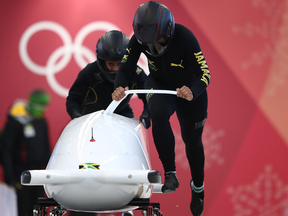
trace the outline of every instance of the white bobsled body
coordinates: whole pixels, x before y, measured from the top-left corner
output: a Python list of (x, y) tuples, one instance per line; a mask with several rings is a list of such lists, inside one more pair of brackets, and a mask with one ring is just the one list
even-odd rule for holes
[(146, 130), (141, 122), (134, 118), (129, 118), (112, 113), (120, 102), (114, 102), (107, 109), (88, 114), (70, 121), (63, 131), (56, 144), (53, 151), (48, 164), (45, 170), (29, 170), (22, 173), (21, 180), (22, 185), (43, 185), (46, 193), (49, 198), (53, 198), (57, 203), (68, 210), (92, 212), (107, 212), (133, 210), (138, 207), (129, 205), (133, 199), (142, 199), (149, 198), (153, 191), (157, 191), (156, 186), (161, 186), (161, 176), (159, 172), (151, 169), (150, 161), (148, 151), (148, 143), (146, 134)]

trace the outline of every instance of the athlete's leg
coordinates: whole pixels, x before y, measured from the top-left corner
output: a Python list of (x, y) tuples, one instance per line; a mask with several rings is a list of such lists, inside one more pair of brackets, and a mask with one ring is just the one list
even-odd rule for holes
[[(155, 145), (157, 150), (165, 172), (175, 171), (175, 140), (173, 132), (169, 121), (171, 116), (176, 110), (176, 102), (177, 98), (173, 95), (163, 94), (151, 94), (147, 95), (147, 99), (152, 123), (152, 132)], [(148, 77), (146, 81), (146, 89), (165, 89), (165, 87), (154, 81), (152, 78)]]
[[(147, 95), (147, 97), (152, 123), (152, 132), (154, 140), (155, 145), (158, 152), (159, 157), (162, 163), (165, 173), (165, 181), (163, 186), (161, 189), (163, 193), (167, 193), (174, 192), (179, 186), (178, 180), (176, 176), (175, 155), (175, 140), (173, 132), (169, 121), (172, 114), (175, 112), (177, 99), (174, 95), (158, 94), (154, 94), (152, 95)], [(150, 78), (146, 79), (146, 88), (151, 89), (167, 89), (160, 85)]]
[(182, 138), (185, 144), (187, 157), (190, 167), (191, 173), (195, 187), (199, 187), (203, 185), (204, 175), (204, 163), (205, 159), (203, 145), (202, 140), (203, 124), (200, 123), (206, 118), (207, 114), (207, 95), (205, 91), (202, 95), (201, 95), (194, 101), (189, 102), (189, 101), (179, 98), (179, 101), (176, 113), (180, 123), (181, 131)]
[(190, 184), (192, 193), (192, 197), (190, 205), (191, 212), (195, 216), (201, 215), (204, 207), (204, 166), (205, 158), (203, 145), (202, 140), (202, 136), (205, 119), (207, 116), (207, 94), (205, 90), (204, 94), (200, 95), (195, 101), (190, 102), (182, 101), (180, 99), (179, 105), (176, 112), (180, 123), (182, 137), (186, 147), (186, 153), (187, 157), (190, 167), (192, 178)]

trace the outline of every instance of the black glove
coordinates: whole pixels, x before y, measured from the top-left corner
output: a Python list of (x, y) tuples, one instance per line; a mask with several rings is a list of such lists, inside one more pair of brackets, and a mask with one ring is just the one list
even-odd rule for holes
[(82, 115), (78, 110), (74, 110), (71, 115), (71, 117), (72, 119), (77, 118), (82, 116)]
[(147, 129), (151, 126), (150, 119), (150, 115), (148, 109), (149, 108), (145, 109), (144, 110), (141, 115), (140, 118), (140, 122), (143, 123), (144, 127)]

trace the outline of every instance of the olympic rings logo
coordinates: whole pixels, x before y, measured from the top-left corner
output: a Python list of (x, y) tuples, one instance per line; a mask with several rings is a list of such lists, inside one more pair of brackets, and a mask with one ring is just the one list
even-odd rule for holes
[[(38, 75), (42, 75), (46, 76), (47, 81), (49, 85), (54, 91), (54, 92), (63, 97), (67, 97), (69, 89), (62, 86), (58, 82), (55, 77), (55, 74), (63, 70), (67, 66), (71, 59), (73, 54), (77, 65), (82, 69), (88, 64), (87, 60), (91, 62), (95, 61), (95, 52), (90, 49), (86, 47), (82, 44), (86, 36), (92, 32), (102, 30), (100, 31), (120, 30), (117, 26), (109, 22), (103, 21), (98, 21), (92, 22), (84, 26), (78, 33), (75, 37), (74, 44), (68, 31), (64, 27), (57, 23), (52, 21), (41, 21), (32, 25), (25, 31), (21, 37), (19, 45), (19, 51), (20, 57), (24, 65), (32, 72)], [(39, 31), (43, 31), (44, 30), (48, 30), (53, 32), (59, 35), (64, 45), (55, 50), (49, 57), (47, 61), (46, 65), (43, 66), (33, 62), (29, 56), (27, 46), (30, 39), (33, 35)], [(58, 62), (56, 61), (62, 57)]]

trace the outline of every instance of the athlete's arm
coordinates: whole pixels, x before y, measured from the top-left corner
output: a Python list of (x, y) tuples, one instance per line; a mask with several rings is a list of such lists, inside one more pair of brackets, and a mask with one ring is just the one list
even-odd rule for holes
[(126, 51), (122, 59), (121, 64), (121, 65), (117, 74), (116, 77), (114, 85), (115, 89), (119, 87), (120, 86), (124, 88), (126, 87), (133, 76), (135, 72), (135, 69), (141, 53), (141, 46), (137, 41), (135, 37), (136, 36), (132, 36), (126, 49)]
[(66, 99), (66, 109), (68, 113), (72, 119), (78, 117), (82, 115), (81, 112), (81, 106), (85, 98), (89, 85), (89, 83), (87, 82), (90, 78), (86, 76), (85, 67), (78, 75), (76, 79), (70, 89), (68, 95)]
[(182, 27), (182, 35), (183, 39), (180, 41), (185, 41), (186, 46), (185, 47), (185, 52), (192, 66), (192, 70), (191, 73), (195, 73), (196, 75), (196, 79), (192, 86), (189, 86), (190, 89), (193, 95), (194, 99), (198, 97), (206, 88), (209, 85), (210, 81), (210, 74), (208, 66), (205, 58), (203, 54), (197, 39), (193, 33), (188, 29), (184, 27), (183, 29)]

